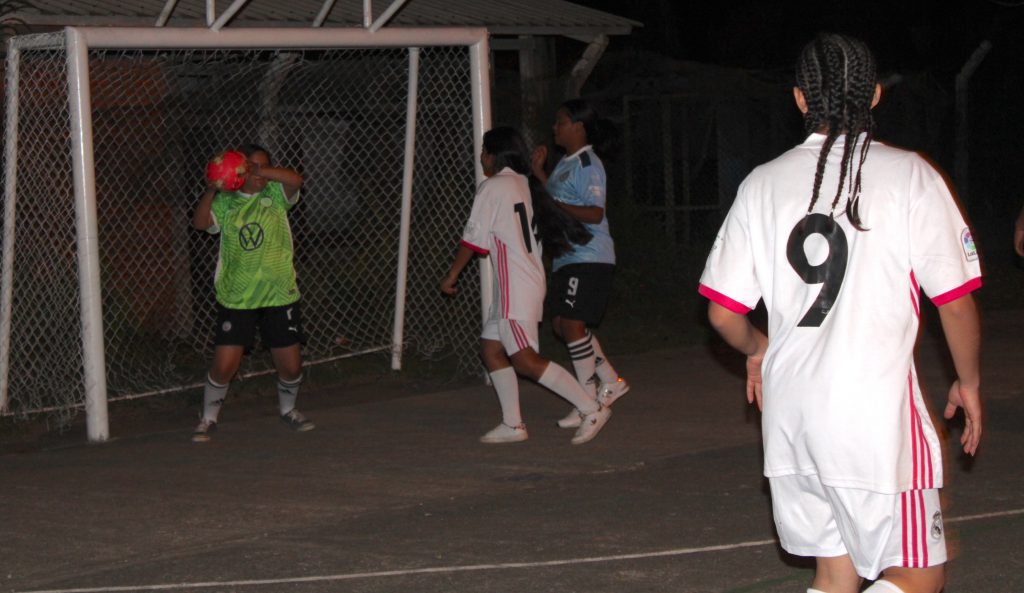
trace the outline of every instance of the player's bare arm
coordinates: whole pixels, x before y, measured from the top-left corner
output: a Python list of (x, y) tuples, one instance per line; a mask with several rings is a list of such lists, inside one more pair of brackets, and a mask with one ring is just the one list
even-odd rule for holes
[(748, 403), (757, 403), (759, 409), (762, 408), (761, 364), (768, 345), (768, 339), (762, 332), (753, 326), (746, 315), (736, 313), (714, 302), (710, 302), (708, 312), (709, 320), (712, 326), (730, 346), (747, 356), (746, 366), (747, 374), (746, 392)]
[(454, 296), (458, 290), (456, 286), (459, 276), (463, 270), (473, 258), (476, 253), (464, 245), (460, 245), (451, 267), (441, 280), (440, 285), (440, 289), (445, 295)]
[(540, 145), (535, 147), (531, 155), (531, 169), (534, 176), (540, 181), (542, 185), (546, 185), (549, 176), (545, 170), (545, 166), (548, 154), (547, 146)]
[(566, 211), (572, 216), (583, 223), (594, 224), (600, 224), (604, 217), (604, 209), (597, 206), (578, 206), (565, 203), (556, 200), (556, 202), (562, 209)]
[(301, 174), (291, 168), (262, 166), (258, 163), (250, 161), (250, 174), (261, 176), (269, 180), (277, 181), (282, 184), (285, 195), (289, 198), (293, 197), (303, 184), (304, 180)]
[(192, 224), (195, 229), (200, 230), (206, 230), (213, 224), (213, 220), (211, 212), (211, 206), (217, 191), (214, 187), (208, 187), (201, 197), (194, 213)]
[(958, 377), (950, 388), (949, 401), (944, 412), (944, 417), (948, 419), (953, 417), (958, 408), (963, 408), (965, 415), (965, 425), (961, 441), (965, 452), (971, 455), (975, 455), (982, 433), (982, 406), (980, 396), (980, 322), (976, 302), (970, 293), (939, 307), (940, 319)]
[(1014, 244), (1015, 251), (1019, 256), (1024, 257), (1024, 209), (1023, 207), (1015, 223)]

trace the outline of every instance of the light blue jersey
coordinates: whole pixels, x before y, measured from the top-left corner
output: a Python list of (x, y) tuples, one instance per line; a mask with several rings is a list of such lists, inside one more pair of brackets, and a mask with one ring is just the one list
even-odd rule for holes
[[(591, 145), (587, 145), (575, 153), (564, 157), (559, 161), (549, 178), (546, 188), (555, 200), (576, 206), (595, 206), (606, 209), (606, 173), (601, 161), (594, 152)], [(573, 250), (555, 259), (552, 266), (554, 271), (568, 264), (591, 263), (615, 264), (614, 243), (609, 231), (607, 217), (603, 216), (599, 224), (585, 224), (586, 228), (592, 233), (593, 237), (586, 245), (575, 245)]]

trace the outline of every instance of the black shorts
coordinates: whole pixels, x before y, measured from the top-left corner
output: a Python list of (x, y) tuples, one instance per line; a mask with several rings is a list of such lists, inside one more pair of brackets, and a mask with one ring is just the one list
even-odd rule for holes
[(546, 307), (549, 314), (553, 317), (582, 321), (589, 327), (596, 327), (602, 319), (611, 294), (615, 266), (611, 264), (595, 263), (583, 263), (563, 266), (553, 273), (547, 294)]
[(214, 344), (218, 346), (222, 345), (243, 346), (246, 352), (252, 351), (257, 327), (259, 328), (262, 345), (267, 348), (282, 348), (298, 344), (304, 344), (306, 339), (302, 329), (302, 322), (299, 301), (288, 305), (247, 310), (226, 308), (218, 303)]

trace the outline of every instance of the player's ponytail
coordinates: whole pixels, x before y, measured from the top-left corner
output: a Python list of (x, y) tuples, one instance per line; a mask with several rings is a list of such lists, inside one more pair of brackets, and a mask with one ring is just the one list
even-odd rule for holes
[(876, 59), (863, 41), (842, 35), (822, 33), (804, 48), (798, 61), (796, 71), (797, 86), (803, 94), (808, 109), (804, 117), (806, 133), (820, 132), (826, 135), (818, 160), (808, 212), (812, 211), (819, 197), (825, 167), (830, 150), (840, 136), (844, 137), (838, 185), (831, 204), (832, 216), (845, 192), (846, 198), (845, 211), (854, 227), (864, 231), (859, 214), (859, 200), (862, 183), (861, 173), (873, 136), (873, 120), (871, 111), (877, 80)]
[(592, 236), (583, 224), (558, 206), (540, 182), (531, 175), (530, 158), (526, 143), (520, 133), (512, 127), (501, 126), (484, 133), (483, 147), (494, 159), (494, 171), (500, 171), (506, 167), (528, 178), (534, 217), (535, 232), (548, 255), (556, 257), (573, 249), (574, 244), (580, 245), (588, 243)]

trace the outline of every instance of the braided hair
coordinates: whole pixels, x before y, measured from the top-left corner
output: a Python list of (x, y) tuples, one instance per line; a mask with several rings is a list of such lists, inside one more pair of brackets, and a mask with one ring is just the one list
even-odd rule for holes
[[(875, 59), (869, 48), (860, 40), (839, 34), (821, 33), (803, 49), (796, 67), (797, 86), (804, 95), (808, 109), (804, 117), (806, 133), (823, 132), (826, 138), (819, 155), (808, 213), (812, 210), (819, 197), (827, 158), (832, 146), (841, 135), (845, 136), (838, 186), (831, 205), (832, 218), (846, 187), (847, 198), (845, 210), (853, 226), (859, 230), (864, 230), (858, 213), (858, 201), (861, 191), (861, 170), (866, 158), (873, 135), (872, 103), (877, 82), (877, 68)], [(857, 142), (861, 133), (866, 135), (858, 151)]]

